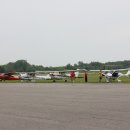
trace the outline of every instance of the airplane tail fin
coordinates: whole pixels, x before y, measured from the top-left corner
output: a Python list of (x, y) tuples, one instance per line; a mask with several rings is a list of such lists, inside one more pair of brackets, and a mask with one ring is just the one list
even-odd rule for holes
[(75, 72), (75, 77), (79, 77), (79, 72)]
[(128, 77), (130, 76), (130, 70), (128, 70), (128, 72), (124, 75)]

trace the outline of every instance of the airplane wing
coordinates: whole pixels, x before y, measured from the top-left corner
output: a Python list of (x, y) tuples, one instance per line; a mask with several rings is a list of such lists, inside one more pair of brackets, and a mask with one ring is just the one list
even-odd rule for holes
[(52, 73), (57, 74), (63, 74), (68, 73), (73, 71), (74, 72), (81, 71), (78, 69), (76, 70), (67, 70), (55, 71), (35, 71), (35, 73), (50, 74)]
[(79, 71), (82, 71), (78, 69), (76, 70), (69, 70), (55, 71), (37, 71), (34, 73), (39, 74), (49, 74), (55, 76), (68, 77), (70, 77), (70, 72), (75, 72), (75, 76), (78, 77), (79, 77)]
[(102, 70), (88, 70), (91, 72), (99, 72), (100, 71), (105, 72), (118, 71), (118, 72), (121, 71), (125, 71), (130, 70), (130, 68), (125, 68), (127, 69), (117, 69), (105, 70), (100, 69)]
[(16, 74), (15, 72), (11, 72), (3, 74), (6, 75), (10, 76)]

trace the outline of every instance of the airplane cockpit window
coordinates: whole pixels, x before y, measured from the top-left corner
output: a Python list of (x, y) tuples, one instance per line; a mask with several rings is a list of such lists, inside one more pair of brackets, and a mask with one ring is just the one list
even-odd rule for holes
[(115, 72), (111, 75), (114, 77), (118, 77), (118, 72)]

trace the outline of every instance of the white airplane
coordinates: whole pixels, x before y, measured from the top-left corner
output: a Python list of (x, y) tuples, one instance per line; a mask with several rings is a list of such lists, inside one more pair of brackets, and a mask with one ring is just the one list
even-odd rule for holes
[(26, 80), (30, 81), (35, 79), (35, 74), (32, 72), (18, 72), (21, 80)]
[(51, 78), (50, 74), (44, 75), (37, 75), (36, 73), (35, 77), (36, 79), (43, 80), (50, 80)]
[(123, 77), (127, 76), (126, 77), (130, 76), (130, 70), (127, 70), (129, 71), (125, 74), (124, 74), (119, 71), (115, 70), (116, 71), (106, 72), (108, 73), (103, 73), (103, 77), (104, 75), (106, 79), (106, 82), (110, 82), (112, 80), (118, 80), (116, 81), (120, 82), (122, 81), (118, 78)]
[[(118, 78), (123, 77), (129, 77), (130, 75), (130, 68), (126, 69), (122, 69), (112, 70), (90, 70), (90, 72), (97, 72), (101, 71), (103, 76), (105, 77), (107, 83), (108, 82), (109, 82), (113, 80), (118, 80), (116, 81), (120, 82), (122, 81)], [(127, 73), (125, 74), (121, 73), (121, 71), (126, 71), (127, 69)]]

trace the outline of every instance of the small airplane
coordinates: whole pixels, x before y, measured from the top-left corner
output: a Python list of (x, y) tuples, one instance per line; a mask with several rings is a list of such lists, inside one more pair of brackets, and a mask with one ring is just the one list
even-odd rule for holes
[(36, 79), (35, 74), (35, 72), (17, 72), (19, 75), (21, 80), (31, 81)]
[(8, 73), (4, 73), (0, 74), (0, 79), (1, 81), (10, 80), (20, 80), (21, 79), (20, 76), (16, 75), (16, 73), (15, 72), (12, 72)]
[(50, 80), (51, 78), (50, 74), (46, 74), (48, 75), (35, 75), (35, 79), (42, 80)]
[[(122, 81), (118, 78), (123, 77), (129, 77), (130, 75), (130, 68), (126, 69), (122, 69), (110, 70), (88, 70), (91, 72), (97, 72), (101, 71), (102, 72), (102, 76), (104, 76), (106, 80), (106, 82), (109, 82), (113, 80), (118, 80), (116, 81), (120, 82)], [(125, 74), (121, 73), (121, 71), (127, 71), (127, 73)]]
[(103, 76), (105, 76), (106, 82), (110, 82), (112, 80), (118, 80), (116, 81), (120, 82), (122, 81), (118, 78), (122, 77), (126, 77), (130, 76), (130, 70), (127, 70), (129, 71), (125, 74), (121, 73), (120, 70), (113, 70), (115, 71), (111, 71), (106, 73), (102, 73)]

